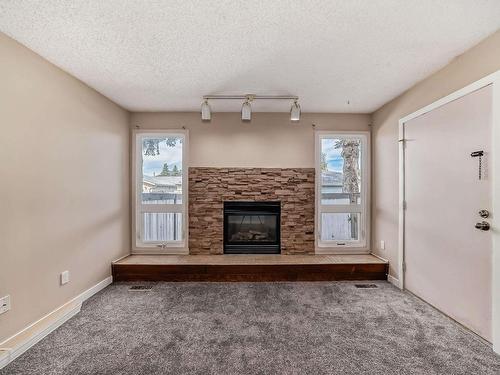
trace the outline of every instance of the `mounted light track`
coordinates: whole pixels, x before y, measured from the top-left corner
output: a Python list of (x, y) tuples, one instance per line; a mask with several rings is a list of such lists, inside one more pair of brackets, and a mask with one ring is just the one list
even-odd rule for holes
[(290, 95), (278, 95), (274, 96), (270, 95), (258, 95), (249, 94), (245, 95), (209, 95), (203, 96), (203, 101), (201, 107), (202, 120), (207, 121), (211, 120), (211, 110), (208, 100), (243, 100), (241, 112), (241, 117), (243, 121), (251, 121), (251, 102), (255, 100), (291, 100), (293, 101), (290, 112), (290, 119), (295, 122), (300, 120), (301, 110), (299, 103), (298, 104), (299, 97)]

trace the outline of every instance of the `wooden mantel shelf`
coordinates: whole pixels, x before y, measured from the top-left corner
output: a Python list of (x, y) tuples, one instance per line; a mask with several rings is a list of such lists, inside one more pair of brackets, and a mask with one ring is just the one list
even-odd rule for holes
[(388, 263), (372, 255), (364, 255), (131, 255), (112, 264), (113, 281), (261, 281), (318, 281), (341, 280), (387, 280)]

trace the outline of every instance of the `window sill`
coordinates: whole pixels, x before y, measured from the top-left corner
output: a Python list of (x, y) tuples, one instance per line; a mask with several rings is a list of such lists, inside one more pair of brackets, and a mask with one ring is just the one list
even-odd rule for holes
[(164, 248), (150, 247), (144, 247), (142, 248), (136, 248), (132, 249), (131, 254), (152, 255), (158, 254), (173, 255), (189, 255), (189, 248), (183, 247), (168, 247)]
[(336, 254), (340, 255), (345, 254), (370, 254), (371, 252), (370, 248), (366, 247), (320, 247), (316, 246), (315, 250), (315, 254), (322, 255)]

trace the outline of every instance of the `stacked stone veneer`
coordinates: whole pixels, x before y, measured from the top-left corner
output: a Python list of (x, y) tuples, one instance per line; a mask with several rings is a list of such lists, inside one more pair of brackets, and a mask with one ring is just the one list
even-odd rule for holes
[(314, 254), (314, 217), (315, 173), (314, 168), (225, 168), (191, 167), (189, 171), (189, 249), (191, 254), (223, 254), (223, 201), (281, 201), (281, 254)]

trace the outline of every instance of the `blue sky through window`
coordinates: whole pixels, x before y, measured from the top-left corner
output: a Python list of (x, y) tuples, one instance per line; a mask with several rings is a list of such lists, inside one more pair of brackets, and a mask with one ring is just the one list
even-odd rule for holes
[(142, 151), (143, 163), (143, 174), (147, 176), (151, 176), (158, 175), (162, 172), (164, 163), (167, 163), (170, 171), (174, 168), (175, 164), (180, 171), (182, 168), (182, 145), (179, 140), (179, 139), (174, 147), (168, 147), (165, 141), (159, 142), (159, 150), (160, 154), (152, 156), (144, 155), (144, 147)]
[(339, 140), (332, 138), (323, 138), (321, 141), (321, 149), (324, 154), (325, 152), (328, 170), (342, 173), (344, 161), (341, 155), (341, 149), (335, 149), (335, 143)]

